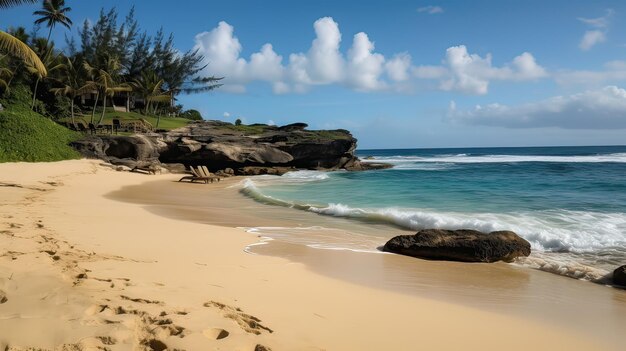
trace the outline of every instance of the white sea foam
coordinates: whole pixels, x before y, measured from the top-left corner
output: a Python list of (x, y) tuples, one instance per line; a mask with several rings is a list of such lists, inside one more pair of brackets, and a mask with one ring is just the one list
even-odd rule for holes
[(283, 179), (290, 179), (306, 181), (314, 181), (325, 180), (329, 178), (328, 172), (315, 171), (311, 170), (301, 170), (299, 171), (289, 172), (280, 177)]
[(416, 163), (477, 163), (507, 163), (530, 162), (576, 163), (604, 163), (608, 162), (617, 163), (626, 163), (626, 153), (614, 153), (612, 154), (577, 156), (543, 156), (521, 155), (488, 155), (474, 156), (465, 154), (445, 155), (440, 155), (433, 157), (405, 156), (382, 156), (367, 160), (363, 160), (363, 162), (385, 162), (395, 164)]
[(487, 232), (499, 230), (513, 230), (531, 243), (534, 249), (546, 251), (575, 251), (579, 252), (613, 247), (626, 246), (626, 213), (605, 213), (585, 211), (552, 210), (508, 213), (490, 213), (444, 212), (421, 209), (389, 208), (355, 208), (342, 204), (330, 204), (321, 206), (316, 204), (300, 203), (282, 200), (263, 194), (252, 180), (248, 179), (243, 183), (241, 192), (262, 203), (299, 209), (324, 215), (376, 222), (399, 226), (406, 229), (417, 230), (425, 228), (456, 229), (471, 229)]
[(329, 228), (318, 226), (310, 227), (262, 227), (244, 228), (248, 232), (254, 234), (262, 238), (261, 242), (249, 246), (248, 249), (252, 249), (253, 246), (264, 245), (269, 241), (276, 240), (293, 244), (297, 244), (319, 249), (334, 250), (345, 250), (357, 252), (374, 253), (384, 253), (377, 248), (386, 242), (386, 238), (362, 234), (355, 233), (339, 229)]
[[(606, 283), (610, 267), (617, 266), (626, 259), (626, 213), (605, 213), (586, 211), (553, 210), (504, 213), (443, 212), (425, 209), (389, 208), (355, 208), (342, 204), (329, 204), (325, 205), (293, 202), (280, 199), (263, 194), (253, 179), (246, 179), (241, 184), (241, 192), (259, 202), (272, 205), (293, 208), (318, 214), (392, 225), (411, 230), (417, 230), (425, 228), (456, 229), (473, 229), (485, 232), (501, 230), (512, 230), (530, 242), (534, 251), (530, 257), (518, 260), (518, 264), (574, 278)], [(317, 227), (309, 228), (257, 228), (257, 234), (315, 248), (332, 249), (341, 249), (368, 252), (378, 252), (377, 248), (390, 238), (373, 237), (369, 235), (357, 235), (346, 231)]]

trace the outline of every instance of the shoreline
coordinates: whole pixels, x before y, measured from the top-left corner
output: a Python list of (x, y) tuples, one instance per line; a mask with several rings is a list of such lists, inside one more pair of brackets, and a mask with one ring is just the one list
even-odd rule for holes
[[(286, 222), (275, 218), (276, 208), (249, 217), (241, 204), (222, 197), (216, 198), (214, 207), (202, 207), (201, 193), (220, 195), (217, 187), (183, 184), (164, 188), (150, 195), (144, 204), (121, 202), (110, 198), (109, 194), (129, 186), (149, 185), (160, 180), (172, 182), (178, 175), (149, 176), (118, 172), (100, 166), (98, 161), (81, 160), (46, 164), (0, 164), (2, 234), (0, 240), (5, 251), (0, 258), (0, 289), (7, 299), (0, 307), (0, 348), (19, 349), (29, 347), (52, 349), (64, 344), (79, 344), (86, 349), (100, 347), (116, 350), (134, 349), (138, 350), (211, 348), (253, 350), (258, 343), (274, 350), (414, 349), (416, 344), (426, 348), (449, 349), (469, 348), (498, 349), (505, 343), (509, 349), (527, 350), (528, 342), (542, 349), (619, 349), (619, 334), (605, 338), (623, 323), (624, 296), (614, 294), (616, 309), (601, 305), (604, 334), (595, 329), (583, 334), (569, 325), (535, 320), (512, 310), (508, 314), (457, 302), (443, 301), (426, 296), (381, 289), (324, 273), (337, 270), (352, 259), (343, 252), (316, 249), (314, 253), (268, 245), (256, 246), (254, 251), (275, 249), (281, 252), (252, 255), (245, 252), (247, 246), (258, 243), (258, 239), (240, 229), (206, 224), (206, 214), (217, 217), (221, 223), (260, 224), (257, 217), (268, 214), (267, 224)], [(538, 308), (533, 299), (544, 291), (534, 289), (542, 284), (509, 287), (524, 293), (527, 300), (509, 301), (520, 310)], [(354, 266), (374, 273), (369, 256), (392, 258), (391, 267), (404, 260), (392, 255), (369, 255), (365, 260), (355, 259)], [(183, 219), (163, 216), (168, 204), (176, 208), (174, 214), (194, 217)], [(304, 257), (327, 267), (322, 273), (314, 264), (292, 259)], [(540, 275), (530, 274), (519, 281), (533, 282)], [(443, 271), (462, 273), (444, 264)], [(291, 251), (293, 258), (275, 257)], [(189, 188), (196, 196), (177, 191)], [(321, 261), (320, 252), (333, 254)], [(297, 222), (302, 213), (286, 220)], [(563, 287), (553, 286), (552, 294)], [(467, 280), (462, 288), (472, 287)]]
[[(416, 295), (449, 303), (459, 304), (505, 314), (511, 313), (539, 321), (545, 318), (556, 324), (567, 324), (583, 333), (594, 329), (594, 324), (606, 322), (615, 307), (626, 313), (626, 292), (615, 288), (583, 281), (521, 265), (504, 263), (480, 264), (423, 260), (380, 252), (310, 248), (306, 241), (299, 242), (273, 235), (266, 237), (255, 232), (248, 232), (262, 240), (247, 247), (251, 253), (277, 257), (304, 264), (312, 271), (336, 279), (353, 283), (371, 288), (409, 295)], [(169, 191), (164, 182), (145, 183), (135, 189), (127, 188), (110, 197), (120, 200), (142, 203), (148, 207), (151, 212), (173, 218), (204, 223), (243, 227), (252, 227), (305, 228), (304, 235), (312, 235), (316, 232), (307, 230), (310, 225), (335, 228), (341, 231), (357, 230), (369, 234), (382, 230), (389, 230), (389, 226), (355, 221), (344, 218), (331, 217), (284, 207), (261, 204), (241, 194), (236, 185), (246, 177), (238, 177), (216, 186), (206, 192), (206, 197), (191, 198), (184, 188)], [(224, 222), (224, 214), (217, 214), (223, 221), (214, 221), (216, 214), (211, 211), (190, 214), (185, 211), (173, 211), (171, 202), (162, 207), (154, 204), (155, 198), (147, 199), (138, 193), (157, 193), (156, 188), (162, 188), (162, 195), (170, 201), (175, 201), (174, 193), (204, 208), (214, 208), (218, 206), (212, 199), (214, 193), (220, 200), (219, 205), (238, 208), (238, 213), (244, 221), (238, 220)], [(542, 301), (529, 301), (524, 290), (546, 295)], [(589, 321), (580, 323), (572, 312), (589, 315)], [(612, 331), (600, 331), (607, 339), (619, 335), (618, 328)], [(561, 298), (563, 291), (569, 294), (567, 303), (563, 305)], [(394, 233), (414, 233), (404, 229), (394, 229)], [(556, 316), (544, 316), (545, 310), (552, 310)], [(614, 326), (626, 323), (626, 319), (615, 320)], [(589, 314), (589, 307), (598, 311)], [(589, 299), (590, 294), (598, 299)], [(327, 262), (337, 263), (330, 266)], [(325, 240), (329, 234), (323, 234)]]

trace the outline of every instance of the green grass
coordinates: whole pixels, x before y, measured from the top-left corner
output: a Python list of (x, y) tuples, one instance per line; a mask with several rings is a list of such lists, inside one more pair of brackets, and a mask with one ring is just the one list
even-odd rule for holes
[(33, 162), (46, 162), (80, 158), (79, 154), (67, 144), (80, 137), (80, 134), (70, 131), (45, 117), (25, 107), (14, 106), (6, 109), (0, 113), (0, 162), (16, 162), (20, 161)]
[(243, 133), (246, 135), (257, 135), (262, 134), (268, 130), (269, 129), (267, 125), (246, 125), (240, 124), (242, 125), (225, 125), (223, 128), (229, 129), (235, 131)]
[[(120, 119), (122, 123), (126, 120), (134, 120), (143, 119), (149, 122), (155, 129), (157, 125), (157, 117), (148, 115), (144, 115), (136, 112), (116, 112), (111, 109), (107, 108), (102, 124), (111, 124), (113, 119)], [(170, 130), (182, 127), (191, 122), (191, 120), (182, 118), (162, 116), (158, 125), (158, 129)], [(91, 120), (91, 114), (87, 114), (82, 116), (77, 117), (77, 119), (81, 119), (87, 123)], [(101, 113), (101, 109), (96, 111), (95, 122), (99, 121)], [(65, 121), (69, 121), (69, 118), (62, 120)]]
[(352, 137), (344, 131), (338, 130), (318, 130), (316, 131), (307, 131), (312, 134), (307, 133), (307, 137), (314, 139), (329, 140), (346, 139), (346, 140)]

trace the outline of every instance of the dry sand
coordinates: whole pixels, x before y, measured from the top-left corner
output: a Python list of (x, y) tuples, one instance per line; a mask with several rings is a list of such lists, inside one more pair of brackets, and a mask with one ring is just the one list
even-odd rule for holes
[[(385, 289), (373, 283), (330, 273), (345, 260), (354, 268), (355, 254), (337, 252), (299, 253), (303, 248), (267, 246), (263, 255), (248, 254), (243, 249), (259, 239), (241, 230), (154, 214), (167, 208), (118, 201), (107, 195), (122, 188), (156, 180), (166, 180), (177, 189), (208, 192), (214, 186), (217, 199), (223, 186), (174, 184), (175, 175), (150, 176), (112, 171), (95, 161), (82, 160), (42, 164), (0, 164), (0, 350), (42, 349), (47, 350), (255, 350), (260, 345), (276, 350), (529, 350), (618, 350), (620, 344), (600, 333), (586, 333), (549, 317), (542, 321), (519, 311), (538, 307), (531, 302), (542, 300), (541, 291), (534, 290), (514, 279), (526, 297), (514, 304), (520, 308), (499, 311), (480, 307), (455, 298), (439, 299), (422, 289), (412, 293), (406, 289)], [(224, 224), (236, 224), (239, 209), (224, 198), (224, 205), (208, 210)], [(608, 331), (623, 329), (623, 309), (605, 310)], [(504, 270), (495, 281), (505, 284), (503, 276), (515, 276), (514, 269), (499, 264), (495, 271)], [(617, 306), (624, 306), (624, 294), (598, 293), (603, 300), (611, 296)], [(367, 277), (369, 259), (358, 256), (362, 265), (361, 276)], [(467, 272), (479, 274), (478, 286), (489, 280), (477, 267)], [(606, 287), (595, 287), (590, 290), (571, 288), (581, 294), (590, 294)], [(158, 196), (153, 199), (165, 205), (173, 199)], [(291, 251), (301, 260), (280, 257)], [(207, 213), (196, 212), (198, 221)], [(396, 260), (382, 265), (397, 266)], [(442, 272), (455, 266), (443, 265)], [(240, 226), (248, 219), (243, 213)]]

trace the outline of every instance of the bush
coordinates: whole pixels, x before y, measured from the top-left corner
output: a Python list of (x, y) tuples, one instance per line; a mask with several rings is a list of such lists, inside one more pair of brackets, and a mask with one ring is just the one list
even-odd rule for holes
[(188, 119), (191, 120), (203, 120), (203, 118), (200, 112), (196, 110), (192, 109), (190, 109), (185, 111), (179, 116), (182, 118)]
[(77, 139), (80, 135), (61, 126), (41, 115), (32, 111), (29, 107), (11, 105), (0, 113), (0, 162), (8, 162), (23, 161), (32, 162), (55, 161), (80, 158), (79, 154), (69, 146), (70, 142)]
[(242, 123), (241, 119), (236, 119), (235, 124), (236, 126), (240, 126)]
[(32, 101), (32, 94), (30, 88), (24, 85), (16, 85), (11, 87), (9, 91), (3, 95), (3, 99), (0, 99), (0, 103), (5, 107), (12, 106), (30, 108)]

